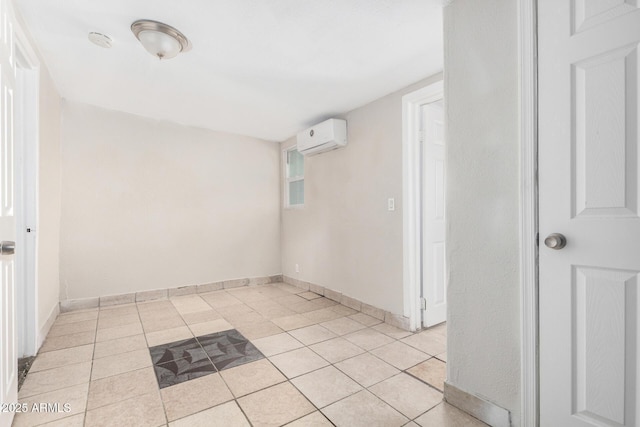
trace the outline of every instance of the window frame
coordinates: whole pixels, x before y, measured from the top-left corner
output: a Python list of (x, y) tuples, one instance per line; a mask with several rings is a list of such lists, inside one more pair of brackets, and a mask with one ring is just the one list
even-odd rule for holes
[(306, 200), (306, 195), (304, 191), (304, 157), (301, 153), (303, 160), (303, 172), (301, 176), (289, 177), (289, 152), (297, 151), (297, 145), (294, 145), (283, 150), (284, 180), (284, 209), (299, 209), (304, 208), (305, 202), (298, 204), (290, 204), (290, 191), (289, 193), (290, 183), (294, 182), (303, 181), (303, 200)]

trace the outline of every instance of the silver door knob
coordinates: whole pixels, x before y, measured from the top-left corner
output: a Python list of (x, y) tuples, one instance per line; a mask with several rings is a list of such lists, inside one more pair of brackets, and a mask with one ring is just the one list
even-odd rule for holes
[(15, 250), (15, 242), (11, 241), (1, 241), (0, 244), (0, 254), (3, 255), (9, 255), (14, 254)]
[(555, 250), (559, 250), (565, 247), (567, 242), (565, 236), (559, 233), (552, 233), (546, 238), (545, 238), (544, 242), (547, 247)]

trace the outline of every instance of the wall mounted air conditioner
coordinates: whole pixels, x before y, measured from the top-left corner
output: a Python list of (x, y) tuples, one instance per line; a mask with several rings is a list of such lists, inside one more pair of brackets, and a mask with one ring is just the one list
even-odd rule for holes
[(297, 149), (302, 155), (309, 156), (319, 154), (323, 152), (343, 147), (347, 144), (347, 136), (346, 121), (339, 119), (329, 119), (297, 134)]

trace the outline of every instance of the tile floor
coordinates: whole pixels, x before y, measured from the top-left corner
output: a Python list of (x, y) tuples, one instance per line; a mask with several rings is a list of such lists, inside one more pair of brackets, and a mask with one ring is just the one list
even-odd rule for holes
[(17, 413), (14, 426), (269, 426), (481, 426), (485, 425), (442, 401), (446, 356), (446, 325), (439, 326), (413, 335), (320, 296), (285, 284), (271, 285), (238, 288), (161, 300), (61, 314), (54, 324), (19, 393), (20, 402), (59, 404), (59, 411)]

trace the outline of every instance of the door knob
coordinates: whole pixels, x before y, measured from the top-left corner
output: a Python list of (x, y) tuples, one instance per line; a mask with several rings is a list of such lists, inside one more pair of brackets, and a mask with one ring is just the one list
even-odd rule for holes
[(11, 241), (1, 241), (0, 244), (0, 254), (3, 255), (9, 255), (14, 254), (15, 248), (15, 242)]
[(545, 238), (544, 242), (547, 247), (555, 250), (559, 250), (565, 247), (567, 242), (565, 236), (559, 233), (552, 233), (546, 238)]

